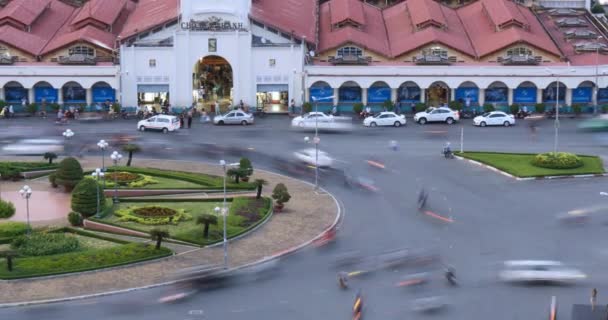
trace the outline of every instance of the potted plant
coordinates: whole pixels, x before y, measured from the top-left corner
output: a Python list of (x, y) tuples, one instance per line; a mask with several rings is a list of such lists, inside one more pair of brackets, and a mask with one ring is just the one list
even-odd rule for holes
[(302, 106), (304, 113), (308, 113), (312, 111), (312, 104), (309, 102), (305, 102)]
[(582, 106), (579, 104), (575, 104), (573, 105), (572, 106), (572, 110), (573, 112), (575, 117), (581, 116), (580, 115), (582, 111)]
[(520, 106), (517, 104), (512, 104), (510, 107), (510, 113), (513, 114), (517, 114), (519, 110)]
[(249, 177), (251, 176), (253, 172), (253, 168), (251, 162), (248, 158), (244, 157), (240, 159), (239, 166), (240, 176), (242, 181), (247, 182), (249, 181)]
[(458, 101), (450, 101), (449, 104), (448, 103), (450, 109), (459, 111), (462, 110), (463, 106), (462, 102)]
[(274, 208), (277, 212), (281, 212), (284, 207), (284, 203), (288, 202), (289, 201), (291, 197), (289, 193), (288, 192), (287, 187), (282, 183), (278, 183), (273, 190), (272, 194), (272, 198), (275, 200), (276, 204), (275, 203)]
[(395, 106), (395, 104), (390, 100), (385, 100), (383, 103), (383, 108), (387, 110), (388, 111), (393, 111)]
[(35, 115), (38, 110), (38, 106), (37, 103), (31, 103), (27, 105), (26, 110), (29, 113), (33, 116)]
[(536, 105), (535, 103), (535, 111), (538, 113), (544, 113), (545, 111), (545, 105), (541, 103), (537, 103)]
[(491, 112), (495, 110), (494, 106), (490, 104), (484, 104), (483, 108), (485, 113), (490, 112)]
[(361, 103), (357, 103), (353, 104), (353, 112), (357, 115), (358, 115), (363, 111), (364, 105)]
[(421, 112), (425, 110), (426, 108), (426, 107), (425, 103), (416, 103), (415, 108), (416, 112)]
[(608, 105), (604, 105), (601, 107), (602, 113), (606, 114), (607, 112), (608, 114)]

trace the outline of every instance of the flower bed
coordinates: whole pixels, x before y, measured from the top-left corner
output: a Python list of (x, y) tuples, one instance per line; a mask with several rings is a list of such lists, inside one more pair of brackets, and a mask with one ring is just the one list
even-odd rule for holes
[(182, 209), (175, 209), (158, 206), (146, 206), (142, 207), (130, 206), (129, 207), (116, 210), (113, 214), (119, 217), (119, 221), (130, 221), (145, 225), (162, 225), (171, 224), (175, 225), (182, 221), (192, 220), (192, 216)]
[(112, 181), (112, 182), (117, 181), (119, 185), (124, 185), (133, 182), (137, 180), (142, 179), (142, 176), (139, 174), (127, 172), (108, 172), (106, 176), (106, 179)]
[(147, 207), (137, 208), (133, 210), (134, 214), (139, 216), (148, 218), (149, 217), (166, 217), (173, 216), (177, 214), (177, 211), (173, 209), (164, 207), (154, 206), (151, 206)]
[[(141, 188), (150, 185), (157, 184), (159, 181), (148, 175), (138, 174), (126, 172), (117, 172), (118, 188)], [(106, 176), (106, 188), (114, 188), (114, 172), (109, 172)], [(124, 179), (121, 181), (121, 177)]]

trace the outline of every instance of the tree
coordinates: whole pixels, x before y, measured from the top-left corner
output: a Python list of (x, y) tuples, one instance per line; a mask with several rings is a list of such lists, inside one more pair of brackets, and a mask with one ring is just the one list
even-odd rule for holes
[(278, 183), (273, 190), (272, 197), (276, 202), (277, 203), (276, 208), (280, 211), (283, 207), (284, 203), (288, 202), (289, 201), (291, 197), (286, 186), (282, 183)]
[(226, 175), (232, 178), (234, 178), (236, 184), (238, 184), (240, 181), (241, 173), (240, 169), (236, 168), (232, 168), (228, 170), (227, 169)]
[(596, 2), (596, 4), (591, 8), (591, 12), (595, 14), (601, 14), (605, 13), (605, 9), (604, 8), (601, 4)]
[(263, 185), (269, 184), (268, 183), (266, 180), (262, 179), (255, 179), (253, 183), (256, 187), (257, 188), (257, 192), (256, 199), (260, 199), (261, 197)]
[(128, 152), (128, 160), (126, 166), (131, 166), (131, 165), (133, 154), (134, 153), (140, 152), (141, 150), (140, 146), (136, 144), (127, 144), (122, 147), (123, 151)]
[(44, 159), (49, 161), (49, 164), (52, 164), (53, 160), (57, 158), (58, 157), (57, 154), (56, 154), (52, 152), (46, 152), (43, 157), (44, 157)]
[(239, 169), (241, 177), (242, 180), (246, 182), (253, 173), (253, 168), (251, 162), (248, 158), (244, 157), (240, 159), (239, 165)]
[(158, 250), (160, 249), (161, 245), (163, 239), (169, 237), (170, 235), (168, 231), (166, 230), (161, 229), (157, 228), (154, 228), (149, 231), (151, 239), (156, 240), (156, 244), (155, 249)]
[(57, 184), (65, 187), (66, 191), (70, 191), (83, 179), (84, 175), (83, 170), (80, 164), (74, 157), (69, 157), (64, 159), (59, 163), (59, 167), (56, 172), (55, 179)]
[(97, 198), (99, 195), (99, 210), (102, 211), (105, 207), (106, 199), (103, 193), (103, 188), (97, 184), (98, 182), (90, 178), (86, 178), (77, 184), (72, 193), (71, 202), (71, 206), (72, 210), (79, 213), (85, 217), (90, 217), (97, 213)]
[(7, 250), (0, 252), (0, 256), (4, 257), (6, 259), (7, 265), (7, 270), (10, 272), (14, 271), (13, 270), (13, 259), (17, 256), (17, 252), (13, 250)]
[(218, 220), (217, 216), (210, 214), (203, 214), (197, 218), (196, 223), (199, 224), (204, 224), (204, 230), (203, 234), (204, 238), (208, 238), (209, 228), (209, 224), (217, 225), (218, 221)]

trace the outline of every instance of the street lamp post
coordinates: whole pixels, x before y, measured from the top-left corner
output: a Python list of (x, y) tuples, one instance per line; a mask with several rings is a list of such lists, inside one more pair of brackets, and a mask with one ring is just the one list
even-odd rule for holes
[(62, 134), (64, 137), (66, 141), (66, 147), (67, 145), (67, 141), (68, 141), (73, 137), (75, 133), (71, 130), (70, 129), (66, 129)]
[(99, 179), (103, 179), (104, 175), (105, 175), (103, 171), (99, 168), (96, 168), (94, 172), (92, 174), (93, 177), (96, 181), (97, 192), (96, 193), (97, 202), (96, 213), (96, 218), (100, 218), (100, 199), (99, 192), (100, 194), (99, 185)]
[(29, 235), (31, 231), (31, 228), (29, 214), (29, 198), (31, 197), (32, 193), (32, 189), (27, 185), (26, 185), (21, 188), (19, 192), (21, 195), (26, 201), (26, 206), (27, 224), (28, 228), (27, 229), (27, 234)]
[(600, 44), (600, 40), (603, 39), (603, 36), (599, 36), (597, 37), (596, 50), (595, 73), (595, 90), (594, 95), (595, 99), (594, 108), (594, 115), (597, 115), (598, 111), (598, 105), (597, 98), (599, 90), (599, 82), (598, 84), (599, 78), (599, 56)]
[(115, 151), (111, 154), (110, 158), (112, 159), (115, 168), (114, 175), (114, 186), (115, 186), (114, 190), (113, 203), (119, 203), (118, 194), (117, 195), (117, 190), (118, 182), (117, 184), (118, 171), (115, 169), (122, 158), (122, 155), (116, 151)]
[[(318, 135), (318, 117), (315, 117), (315, 135), (313, 139), (313, 142), (315, 145), (315, 190), (318, 190), (319, 186), (318, 182), (319, 170), (318, 162), (319, 148), (320, 138)], [(320, 98), (312, 97), (312, 98), (315, 103), (315, 113), (318, 113), (318, 101), (320, 100), (333, 99), (336, 97), (334, 96), (329, 96), (331, 97), (326, 97)]]
[(223, 169), (223, 205), (222, 210), (218, 207), (215, 208), (216, 213), (220, 213), (220, 210), (223, 217), (223, 241), (224, 263), (224, 268), (227, 269), (228, 267), (228, 258), (227, 237), (226, 218), (227, 214), (226, 199), (226, 188), (227, 166), (236, 166), (240, 163), (235, 163), (227, 164), (225, 160), (220, 160), (220, 164)]
[[(556, 86), (556, 90), (555, 113), (555, 118), (554, 125), (555, 129), (554, 136), (554, 151), (552, 152), (556, 153), (558, 149), (559, 135), (559, 128), (560, 124), (559, 119), (559, 98), (560, 78), (560, 74), (556, 72), (554, 74), (551, 70), (547, 68), (545, 69), (551, 76), (555, 76), (557, 81)], [(570, 69), (569, 68), (569, 72), (573, 72), (576, 70)], [(568, 67), (570, 67), (570, 65), (568, 62)]]
[[(109, 145), (106, 141), (102, 139), (97, 144), (97, 146), (101, 149), (102, 155), (102, 165), (101, 169), (103, 173), (104, 172), (106, 171), (105, 166), (105, 150), (108, 146)], [(105, 189), (105, 180), (103, 180), (104, 186)]]

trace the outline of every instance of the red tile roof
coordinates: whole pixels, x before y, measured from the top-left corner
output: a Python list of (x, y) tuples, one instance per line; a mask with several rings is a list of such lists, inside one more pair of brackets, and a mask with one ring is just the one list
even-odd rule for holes
[(122, 39), (124, 39), (153, 28), (164, 23), (177, 19), (179, 8), (179, 0), (139, 0), (139, 1), (133, 11), (129, 16), (119, 35)]
[(112, 26), (121, 13), (127, 2), (127, 0), (90, 0), (83, 5), (78, 14), (71, 22), (72, 25), (78, 24), (89, 19), (93, 19), (103, 23), (108, 26)]
[(314, 43), (317, 41), (316, 30), (317, 19), (316, 14), (316, 4), (317, 0), (257, 0), (252, 3), (250, 16), (252, 19), (269, 26), (274, 27), (286, 33), (291, 34), (298, 38), (305, 36), (308, 42)]
[(5, 26), (0, 26), (0, 42), (5, 44), (19, 49), (26, 52), (36, 55), (43, 47), (45, 43), (44, 39), (42, 39), (34, 34), (30, 33), (20, 30), (8, 25), (3, 25)]
[[(458, 13), (478, 57), (482, 57), (512, 45), (520, 43), (526, 43), (535, 47), (540, 48), (557, 56), (561, 55), (560, 51), (543, 28), (540, 22), (528, 8), (518, 5), (507, 0), (482, 0), (458, 9)], [(527, 27), (521, 28), (515, 25), (500, 29), (499, 25), (515, 19)], [(496, 12), (495, 16), (484, 14), (489, 8), (494, 8), (495, 12), (501, 11), (500, 15)], [(497, 5), (498, 2), (504, 2), (504, 5)], [(504, 10), (505, 7), (510, 9)]]
[(116, 38), (114, 34), (104, 31), (92, 26), (86, 26), (76, 31), (63, 34), (52, 39), (40, 54), (43, 55), (49, 53), (73, 43), (80, 41), (86, 42), (91, 44), (111, 51), (114, 47), (114, 42)]
[(406, 6), (409, 13), (410, 18), (414, 26), (418, 27), (422, 27), (428, 23), (432, 23), (438, 25), (447, 26), (447, 22), (443, 14), (442, 8), (443, 6), (438, 3), (434, 1), (424, 0), (406, 0)]
[(334, 25), (347, 20), (350, 20), (357, 23), (361, 25), (365, 25), (365, 19), (363, 9), (363, 5), (361, 1), (357, 0), (334, 0), (329, 3), (330, 14), (331, 18), (331, 24)]
[(30, 26), (40, 15), (46, 8), (47, 6), (52, 0), (11, 0), (0, 12), (0, 20), (9, 18), (20, 22), (26, 26)]

